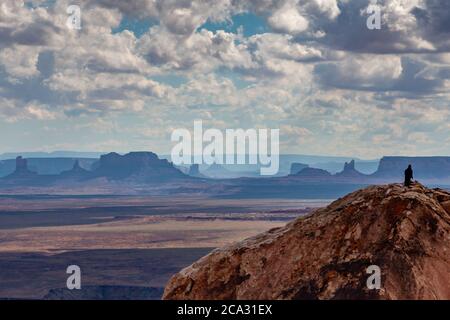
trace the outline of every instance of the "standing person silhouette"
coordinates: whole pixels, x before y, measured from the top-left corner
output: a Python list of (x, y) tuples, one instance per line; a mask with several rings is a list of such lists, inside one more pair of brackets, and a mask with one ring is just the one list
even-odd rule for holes
[(410, 164), (407, 169), (405, 171), (405, 179), (404, 184), (407, 188), (408, 187), (412, 184), (413, 174), (412, 166)]

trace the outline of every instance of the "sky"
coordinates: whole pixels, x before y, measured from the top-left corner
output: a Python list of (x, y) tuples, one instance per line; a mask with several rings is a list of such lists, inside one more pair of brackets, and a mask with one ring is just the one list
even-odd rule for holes
[[(202, 120), (204, 128), (229, 129), (280, 129), (280, 149), (282, 153), (352, 156), (368, 159), (389, 155), (450, 155), (450, 0), (250, 0), (246, 1), (228, 0), (138, 0), (132, 1), (110, 0), (49, 0), (41, 1), (1, 0), (0, 6), (0, 152), (72, 150), (81, 151), (118, 151), (147, 150), (168, 155), (173, 145), (169, 138), (175, 128), (192, 129), (195, 120)], [(367, 8), (373, 1), (380, 7), (381, 29), (367, 29)], [(81, 10), (81, 29), (68, 28), (67, 7), (77, 4)]]

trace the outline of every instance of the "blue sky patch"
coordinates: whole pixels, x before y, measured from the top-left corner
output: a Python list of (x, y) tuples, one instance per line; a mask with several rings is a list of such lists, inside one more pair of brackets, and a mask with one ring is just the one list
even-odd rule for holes
[(175, 74), (163, 74), (161, 75), (157, 75), (152, 77), (152, 79), (160, 83), (162, 83), (176, 88), (188, 82), (188, 80), (183, 76)]
[(124, 16), (121, 21), (119, 26), (118, 27), (113, 29), (112, 32), (113, 34), (123, 32), (121, 31), (128, 30), (132, 32), (133, 32), (136, 37), (139, 38), (144, 34), (153, 26), (158, 25), (158, 22), (153, 19), (139, 19), (131, 17)]
[(237, 33), (239, 28), (242, 26), (244, 36), (248, 37), (257, 34), (268, 32), (270, 31), (270, 28), (263, 17), (254, 14), (248, 13), (244, 13), (237, 15), (233, 16), (231, 21), (228, 21), (219, 23), (215, 23), (208, 20), (205, 24), (204, 24), (198, 29), (206, 29), (214, 32), (219, 30), (223, 30), (232, 33)]

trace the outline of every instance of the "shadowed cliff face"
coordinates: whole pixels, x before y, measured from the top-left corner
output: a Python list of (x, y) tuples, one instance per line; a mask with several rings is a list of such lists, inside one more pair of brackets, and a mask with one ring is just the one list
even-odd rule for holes
[[(298, 219), (281, 228), (275, 229), (225, 248), (216, 250), (173, 277), (165, 288), (164, 299), (450, 299), (450, 193), (437, 189), (430, 190), (418, 184), (408, 189), (397, 184), (382, 186), (374, 186), (352, 193), (309, 215)], [(377, 265), (381, 271), (381, 289), (368, 289), (366, 280), (372, 275), (367, 273), (367, 267)]]
[(450, 157), (402, 157), (398, 156), (396, 157), (392, 156), (390, 157), (383, 157), (380, 161), (378, 170), (371, 176), (376, 178), (399, 179), (403, 178), (403, 173), (409, 164), (411, 164), (415, 172), (415, 178), (420, 179), (440, 179), (442, 180), (450, 177)]

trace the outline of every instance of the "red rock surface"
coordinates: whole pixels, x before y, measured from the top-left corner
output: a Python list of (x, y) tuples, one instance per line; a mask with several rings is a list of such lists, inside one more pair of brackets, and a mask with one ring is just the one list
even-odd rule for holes
[[(373, 186), (350, 194), (307, 216), (299, 218), (283, 227), (272, 230), (222, 249), (218, 249), (172, 277), (165, 289), (164, 299), (450, 299), (450, 193), (439, 189), (428, 189), (418, 184), (408, 189), (398, 184), (382, 186)], [(369, 289), (366, 284), (368, 276), (366, 270), (372, 264), (381, 268), (381, 290)]]

